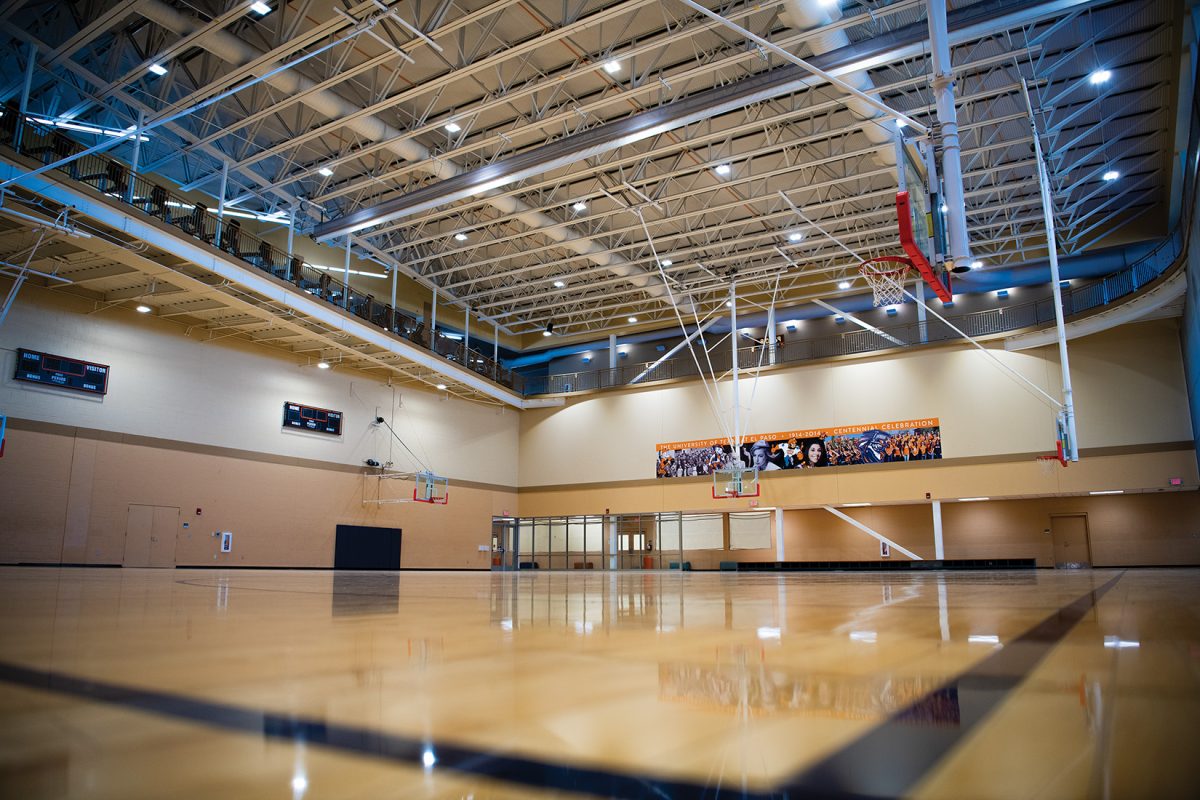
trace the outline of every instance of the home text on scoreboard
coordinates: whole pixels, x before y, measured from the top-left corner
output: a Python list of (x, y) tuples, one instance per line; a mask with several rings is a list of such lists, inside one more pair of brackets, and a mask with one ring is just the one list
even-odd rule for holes
[(284, 426), (337, 436), (341, 436), (343, 412), (314, 407), (285, 401), (283, 422)]
[(91, 394), (106, 395), (110, 366), (93, 363), (71, 358), (19, 348), (17, 354), (15, 379), (28, 382), (69, 389)]

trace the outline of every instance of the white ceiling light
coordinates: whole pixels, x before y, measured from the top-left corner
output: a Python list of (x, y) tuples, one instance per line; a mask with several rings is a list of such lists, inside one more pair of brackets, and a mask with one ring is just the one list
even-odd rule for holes
[(324, 361), (320, 361), (317, 365), (319, 369), (330, 369), (330, 364)]
[(456, 241), (462, 242), (467, 240), (468, 236), (462, 232), (457, 232), (454, 237)]
[(900, 129), (902, 129), (907, 126), (907, 123), (903, 120), (896, 120), (896, 127)]
[(850, 281), (843, 280), (838, 283), (838, 288), (842, 290), (849, 289), (851, 285)]
[(609, 60), (604, 65), (605, 71), (611, 75), (619, 73), (621, 70), (621, 65), (619, 61), (615, 60)]
[(865, 507), (873, 505), (869, 502), (860, 502), (856, 503), (848, 503), (842, 504), (842, 507), (846, 508)]
[(730, 174), (732, 169), (731, 164), (719, 164), (714, 169), (715, 173), (721, 176), (725, 176)]
[(264, 16), (268, 14), (272, 11), (271, 7), (266, 3), (259, 0), (250, 6), (250, 10), (261, 16)]
[(986, 501), (990, 499), (989, 497), (967, 497), (965, 498), (959, 498), (959, 502), (975, 502)]
[(323, 167), (318, 170), (319, 174), (325, 177), (330, 177), (334, 174), (332, 170), (326, 167)]
[(143, 314), (151, 312), (152, 308), (144, 304), (140, 304), (136, 307), (136, 311)]
[(1106, 83), (1112, 76), (1111, 71), (1104, 69), (1100, 69), (1091, 73), (1088, 80), (1093, 85), (1100, 85)]
[(148, 71), (158, 76), (162, 76), (167, 74), (167, 68), (157, 63), (153, 63), (148, 67)]
[(638, 322), (638, 318), (635, 316), (631, 316), (627, 318), (628, 323), (634, 323)]
[(444, 126), (445, 130), (451, 133), (459, 133), (462, 129), (460, 125), (453, 121), (451, 121)]
[(582, 212), (587, 210), (587, 204), (583, 201), (577, 201), (572, 205), (572, 209), (577, 212)]
[(1123, 490), (1104, 490), (1100, 491), (1090, 491), (1089, 495), (1097, 496), (1104, 495), (1116, 495), (1123, 494)]
[(440, 390), (444, 390), (448, 387), (444, 384), (440, 383), (436, 385), (436, 389)]
[(669, 267), (673, 265), (673, 261), (670, 259), (663, 259), (660, 264), (664, 267)]
[(1120, 173), (1115, 170), (1109, 170), (1102, 175), (1103, 180), (1110, 182), (1114, 181), (1120, 177)]
[(560, 289), (565, 288), (566, 285), (564, 281), (560, 280), (556, 280), (553, 284), (555, 288), (559, 288)]
[(973, 270), (977, 270), (983, 268), (983, 262), (979, 260), (975, 260), (970, 263), (970, 268)]
[(792, 232), (787, 237), (790, 242), (799, 242), (804, 238), (804, 234), (800, 232)]
[(731, 308), (733, 304), (732, 301), (726, 301), (725, 306)]

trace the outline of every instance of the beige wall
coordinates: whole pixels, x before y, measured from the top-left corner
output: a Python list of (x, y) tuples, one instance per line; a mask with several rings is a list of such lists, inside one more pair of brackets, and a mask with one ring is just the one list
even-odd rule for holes
[[(1053, 451), (1054, 410), (977, 350), (953, 345), (876, 358), (819, 363), (763, 374), (755, 391), (751, 380), (742, 381), (743, 429), (747, 433), (857, 424), (926, 417), (940, 418), (945, 458), (992, 457)], [(522, 413), (519, 485), (525, 487), (617, 481), (653, 477), (656, 443), (721, 436), (722, 430), (699, 381), (657, 387), (568, 398), (566, 407)], [(1082, 449), (1192, 441), (1176, 320), (1165, 320), (1129, 326), (1072, 342), (1071, 357)], [(1056, 397), (1060, 380), (1055, 347), (1013, 354), (993, 347), (991, 353)], [(719, 392), (720, 419), (730, 420), (731, 398), (727, 380)]]
[[(1200, 564), (1200, 493), (1192, 491), (1093, 497), (1042, 498), (973, 503), (946, 503), (942, 505), (944, 551), (947, 559), (1035, 558), (1039, 566), (1052, 566), (1051, 514), (1087, 514), (1093, 566), (1115, 566)], [(845, 560), (880, 561), (878, 542), (853, 526), (819, 508), (784, 512), (785, 559), (799, 561)], [(841, 509), (846, 514), (926, 559), (934, 558), (932, 507), (923, 505)], [(893, 550), (890, 561), (907, 561), (905, 556)]]
[[(515, 492), (498, 487), (452, 484), (449, 505), (363, 503), (411, 492), (411, 482), (378, 482), (342, 465), (266, 459), (250, 452), (186, 446), (119, 435), (83, 432), (20, 422), (9, 433), (5, 456), (0, 462), (0, 561), (8, 563), (122, 563), (128, 511), (130, 504), (179, 507), (176, 564), (197, 565), (331, 567), (337, 523), (402, 528), (402, 567), (488, 568), (490, 555), (478, 546), (490, 547), (490, 519), (516, 506)], [(233, 553), (221, 554), (214, 531), (234, 532)]]
[[(310, 359), (228, 340), (208, 342), (186, 336), (182, 327), (117, 307), (90, 314), (91, 304), (27, 287), (0, 332), (0, 409), (10, 417), (288, 457), (361, 466), (367, 458), (394, 462), (399, 470), (418, 467), (384, 427), (370, 424), (376, 415), (384, 416), (404, 440), (433, 471), (455, 479), (516, 486), (517, 412), (506, 407), (468, 402), (411, 386), (388, 386), (385, 378), (347, 370), (320, 370), (306, 365)], [(102, 399), (14, 381), (15, 350), (18, 346), (111, 365), (109, 393)], [(338, 410), (345, 413), (342, 437), (333, 437), (282, 428), (282, 408), (285, 400)]]

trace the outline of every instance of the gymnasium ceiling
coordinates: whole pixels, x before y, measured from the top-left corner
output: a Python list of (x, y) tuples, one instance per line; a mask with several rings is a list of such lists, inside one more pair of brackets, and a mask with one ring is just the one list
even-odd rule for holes
[[(788, 304), (864, 291), (852, 257), (823, 230), (863, 257), (898, 252), (892, 121), (864, 119), (846, 107), (846, 95), (677, 0), (379, 0), (357, 3), (269, 0), (270, 14), (251, 11), (251, 2), (0, 0), (0, 61), (5, 99), (20, 95), (29, 45), (38, 48), (29, 108), (37, 114), (116, 128), (167, 118), (141, 147), (142, 170), (164, 175), (185, 190), (215, 194), (226, 163), (229, 199), (242, 211), (297, 211), (297, 233), (328, 233), (380, 206), (401, 207), (402, 215), (352, 232), (352, 249), (440, 291), (440, 297), (515, 335), (538, 334), (551, 322), (557, 334), (588, 337), (677, 324), (672, 298), (691, 297), (700, 315), (724, 307), (731, 276), (750, 302)], [(952, 2), (949, 6), (969, 224), (974, 256), (986, 269), (1036, 260), (1045, 252), (1029, 128), (1019, 85), (1029, 81), (1051, 169), (1061, 248), (1068, 254), (1165, 235), (1170, 206), (1182, 4), (1167, 0), (1014, 2)], [(840, 2), (840, 20), (810, 28), (799, 13), (829, 13), (828, 0), (715, 4), (703, 4), (776, 45), (835, 72), (862, 70), (885, 103), (928, 125), (934, 121), (924, 1)], [(497, 180), (481, 193), (477, 176), (486, 167)], [(1101, 85), (1088, 80), (1098, 68), (1112, 73)], [(517, 172), (524, 162), (553, 167)], [(640, 125), (651, 135), (625, 136)]]

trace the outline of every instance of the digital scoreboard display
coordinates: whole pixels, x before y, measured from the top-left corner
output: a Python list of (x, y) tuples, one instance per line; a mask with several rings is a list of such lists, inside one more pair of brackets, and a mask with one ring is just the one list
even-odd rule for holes
[(110, 366), (19, 348), (17, 354), (15, 379), (23, 381), (69, 389), (91, 394), (106, 395)]
[(284, 402), (283, 426), (338, 436), (342, 433), (342, 412), (303, 405), (289, 402)]

